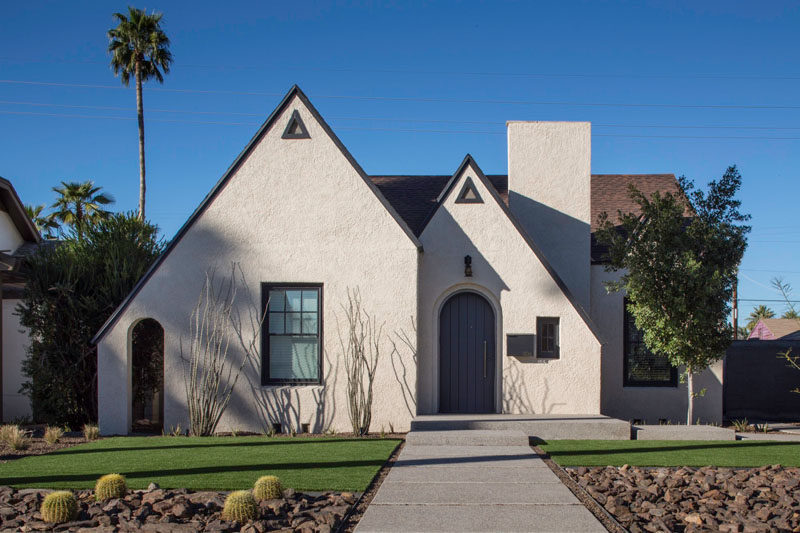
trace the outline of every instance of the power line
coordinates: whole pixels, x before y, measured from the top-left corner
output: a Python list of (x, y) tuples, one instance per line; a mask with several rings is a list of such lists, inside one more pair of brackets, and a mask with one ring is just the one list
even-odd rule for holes
[[(685, 125), (663, 124), (620, 124), (592, 123), (592, 127), (635, 128), (649, 128), (682, 129), (739, 129), (762, 130), (788, 130), (799, 131), (800, 127), (766, 126), (734, 125)], [(506, 121), (480, 121), (437, 119), (423, 119), (380, 117), (334, 116), (329, 120), (402, 122), (413, 123), (449, 124), (490, 125), (505, 126)], [(132, 111), (133, 106), (103, 106), (76, 104), (0, 100), (1, 105), (18, 105), (38, 107), (56, 107), (74, 109), (86, 109)], [(227, 115), (261, 117), (265, 117), (266, 113), (253, 113), (229, 111), (215, 111), (148, 108), (146, 112), (209, 115)]]
[[(314, 98), (328, 99), (374, 101), (398, 101), (437, 103), (463, 103), (513, 105), (570, 106), (587, 107), (662, 108), (703, 109), (749, 109), (794, 110), (800, 109), (800, 105), (733, 104), (680, 104), (644, 103), (579, 102), (561, 101), (542, 101), (446, 98), (422, 97), (378, 96), (352, 95), (315, 95)], [(283, 94), (257, 91), (206, 90), (194, 89), (176, 89), (160, 87), (149, 87), (148, 91), (180, 93), (215, 94), (264, 96), (281, 96)], [(105, 89), (130, 89), (121, 85), (79, 84), (67, 83), (1, 79), (0, 83), (47, 86)]]
[(781, 273), (784, 274), (800, 274), (800, 271), (773, 270), (767, 269), (739, 269), (740, 271), (755, 272)]
[[(641, 138), (712, 140), (800, 140), (800, 137), (748, 136), (695, 136), (673, 135), (631, 135), (594, 133), (593, 137)], [(474, 130), (444, 130), (400, 128), (371, 128), (337, 127), (337, 131), (376, 131), (402, 133), (451, 134), (507, 135), (505, 132)], [(68, 118), (119, 120), (128, 121), (136, 120), (136, 117), (129, 117), (102, 115), (90, 115), (25, 111), (14, 111), (0, 110), (0, 114)], [(152, 122), (200, 124), (217, 125), (248, 126), (259, 126), (261, 123), (253, 122), (203, 121), (197, 120), (148, 118)]]
[(764, 299), (742, 298), (738, 298), (737, 301), (759, 302), (782, 303), (800, 303), (800, 300), (796, 300), (774, 299)]
[[(490, 77), (508, 77), (542, 79), (553, 78), (575, 78), (579, 79), (590, 78), (625, 79), (685, 79), (708, 80), (742, 80), (765, 81), (789, 81), (800, 80), (800, 75), (725, 74), (658, 74), (654, 75), (646, 74), (612, 73), (551, 73), (509, 72), (407, 69), (332, 67), (324, 67), (280, 65), (281, 66), (214, 64), (180, 64), (181, 68), (189, 68), (223, 70), (255, 70), (262, 71), (266, 68), (298, 71), (365, 73), (440, 75), (452, 76), (456, 75)], [(107, 61), (83, 60), (29, 60), (21, 61), (17, 58), (9, 57), (0, 57), (0, 61), (11, 62), (57, 64), (99, 64), (108, 65)]]

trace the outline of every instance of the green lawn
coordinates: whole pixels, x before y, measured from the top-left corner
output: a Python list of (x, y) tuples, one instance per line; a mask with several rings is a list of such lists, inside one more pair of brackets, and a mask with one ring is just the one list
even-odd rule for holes
[(696, 466), (753, 467), (777, 464), (785, 466), (800, 466), (800, 443), (765, 441), (756, 442), (750, 441), (624, 441), (589, 440), (580, 441), (554, 440), (540, 446), (561, 466), (620, 466), (626, 464), (633, 466)]
[(391, 439), (303, 438), (253, 436), (249, 437), (115, 437), (60, 450), (48, 455), (28, 457), (0, 464), (0, 486), (60, 488), (79, 489), (93, 487), (97, 478), (106, 473), (123, 473), (132, 489), (144, 488), (152, 481), (164, 488), (178, 488), (218, 490), (248, 489), (259, 476), (269, 474), (278, 475), (285, 486), (300, 490), (338, 490), (363, 491), (400, 441)]

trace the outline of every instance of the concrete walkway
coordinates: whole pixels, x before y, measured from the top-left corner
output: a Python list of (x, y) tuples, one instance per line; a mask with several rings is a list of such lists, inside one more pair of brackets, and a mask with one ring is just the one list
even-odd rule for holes
[[(605, 532), (605, 528), (579, 501), (527, 444), (521, 444), (517, 435), (504, 435), (511, 445), (483, 444), (491, 441), (486, 434), (476, 433), (471, 445), (469, 431), (458, 435), (437, 435), (433, 432), (410, 432), (407, 437), (407, 444), (369, 506), (357, 527), (356, 532), (495, 531), (556, 532)], [(446, 442), (438, 445), (426, 444), (433, 441)]]

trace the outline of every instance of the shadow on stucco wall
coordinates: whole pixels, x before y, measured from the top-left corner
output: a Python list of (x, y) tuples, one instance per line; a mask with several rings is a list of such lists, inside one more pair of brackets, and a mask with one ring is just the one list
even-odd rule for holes
[[(416, 415), (417, 408), (416, 391), (416, 369), (418, 368), (417, 337), (417, 329), (414, 317), (410, 318), (410, 327), (413, 334), (410, 334), (403, 329), (394, 332), (394, 336), (391, 340), (392, 346), (392, 350), (390, 354), (390, 360), (395, 378), (400, 389), (406, 409), (412, 417)], [(413, 365), (414, 373), (414, 378), (413, 382), (409, 380), (408, 373), (409, 375), (408, 360), (403, 353), (408, 352), (410, 356), (410, 361)]]
[[(540, 379), (541, 388), (535, 391), (540, 398), (538, 402), (532, 397), (531, 385), (525, 381), (522, 370), (520, 366), (526, 364), (536, 364), (532, 358), (516, 357), (503, 368), (503, 412), (514, 414), (551, 414), (555, 408), (567, 404), (562, 402), (551, 402), (547, 400), (550, 395), (550, 387), (547, 378)], [(539, 404), (537, 409), (535, 403)]]

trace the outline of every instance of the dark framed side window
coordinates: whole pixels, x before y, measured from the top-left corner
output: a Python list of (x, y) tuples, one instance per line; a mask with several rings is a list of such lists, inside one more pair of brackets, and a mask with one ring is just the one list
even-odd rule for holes
[(650, 351), (645, 344), (642, 333), (636, 326), (633, 315), (627, 309), (628, 302), (625, 298), (624, 303), (624, 386), (665, 387), (677, 387), (678, 380), (677, 368), (673, 367), (666, 356), (657, 356)]
[(320, 384), (322, 379), (322, 357), (323, 323), (322, 319), (323, 299), (323, 284), (295, 283), (262, 283), (262, 308), (266, 309), (267, 315), (262, 324), (262, 384)]
[(537, 358), (546, 359), (557, 359), (560, 357), (559, 334), (559, 317), (537, 317)]

